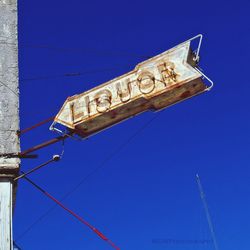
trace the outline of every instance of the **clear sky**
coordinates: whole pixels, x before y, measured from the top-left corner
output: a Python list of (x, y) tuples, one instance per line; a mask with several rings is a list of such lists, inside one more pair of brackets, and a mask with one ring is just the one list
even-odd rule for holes
[[(213, 249), (212, 243), (201, 243), (211, 239), (195, 178), (198, 171), (205, 190), (220, 249), (231, 250), (249, 250), (250, 212), (249, 193), (250, 189), (249, 152), (249, 96), (250, 90), (248, 73), (250, 52), (249, 17), (250, 1), (165, 1), (109, 1), (21, 0), (19, 4), (19, 55), (20, 77), (20, 108), (21, 128), (25, 128), (56, 114), (67, 97), (79, 93), (129, 71), (146, 57), (158, 54), (200, 33), (205, 36), (201, 51), (201, 66), (206, 74), (216, 83), (212, 91), (186, 101), (160, 112), (152, 122), (148, 123), (156, 114), (149, 112), (127, 121), (82, 142), (71, 140), (65, 141), (65, 152), (62, 161), (48, 166), (29, 177), (38, 184), (59, 199), (79, 185), (63, 202), (69, 207), (95, 226), (120, 247), (125, 250), (202, 249)], [(22, 250), (83, 250), (108, 250), (112, 248), (58, 206), (52, 210), (55, 204), (23, 179), (19, 181), (14, 219), (14, 238)], [(55, 136), (46, 125), (20, 137), (23, 150)], [(60, 143), (40, 151), (38, 160), (22, 160), (22, 170), (26, 171), (49, 159), (63, 149)], [(66, 76), (73, 73), (77, 76)]]

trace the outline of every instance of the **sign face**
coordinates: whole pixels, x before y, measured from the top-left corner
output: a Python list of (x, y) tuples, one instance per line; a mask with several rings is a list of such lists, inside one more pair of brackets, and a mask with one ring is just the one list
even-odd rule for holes
[(207, 86), (203, 83), (201, 73), (195, 69), (196, 64), (194, 60), (194, 55), (191, 50), (190, 45), (190, 40), (172, 49), (138, 64), (134, 70), (83, 93), (68, 98), (55, 118), (55, 122), (63, 125), (67, 127), (73, 132), (83, 137), (87, 137), (119, 122), (147, 110), (159, 110), (197, 94), (203, 92)]

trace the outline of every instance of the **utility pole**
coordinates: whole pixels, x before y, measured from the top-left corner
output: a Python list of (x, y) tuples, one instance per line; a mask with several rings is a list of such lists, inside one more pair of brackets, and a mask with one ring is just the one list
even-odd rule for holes
[(20, 147), (18, 134), (19, 126), (19, 99), (18, 76), (18, 56), (17, 33), (17, 0), (0, 0), (0, 250), (13, 250), (12, 227), (12, 216), (14, 195), (16, 187), (13, 181), (19, 170), (20, 161), (17, 154), (20, 152)]
[(217, 242), (215, 233), (214, 228), (209, 211), (207, 203), (205, 196), (205, 194), (201, 183), (200, 178), (198, 174), (196, 174), (196, 179), (200, 194), (201, 199), (204, 207), (208, 224), (210, 232), (212, 237), (214, 248), (215, 250), (219, 250), (219, 248)]

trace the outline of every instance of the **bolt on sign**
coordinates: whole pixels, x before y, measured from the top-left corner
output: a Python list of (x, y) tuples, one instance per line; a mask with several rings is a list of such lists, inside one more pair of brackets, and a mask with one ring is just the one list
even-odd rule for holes
[(134, 70), (87, 91), (83, 93), (67, 98), (62, 108), (55, 118), (53, 125), (59, 123), (65, 126), (74, 133), (82, 137), (87, 137), (109, 127), (126, 119), (148, 110), (152, 110), (157, 111), (210, 89), (203, 81), (205, 78), (209, 80), (197, 67), (197, 61), (198, 55), (192, 52), (191, 45), (191, 39), (163, 53), (145, 61), (137, 65)]

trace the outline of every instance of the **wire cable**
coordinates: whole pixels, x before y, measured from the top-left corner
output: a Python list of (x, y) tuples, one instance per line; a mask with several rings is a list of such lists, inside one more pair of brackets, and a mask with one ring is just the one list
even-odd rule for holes
[(14, 181), (16, 181), (27, 176), (28, 175), (36, 171), (49, 164), (53, 162), (59, 161), (60, 160), (60, 156), (58, 155), (53, 155), (52, 159), (51, 159), (40, 165), (32, 169), (27, 172), (24, 173), (23, 171), (22, 174), (18, 176), (15, 179), (14, 177)]
[[(113, 157), (122, 151), (125, 147), (151, 124), (161, 113), (157, 113), (133, 134), (122, 144), (118, 147), (109, 155), (95, 168), (88, 174), (83, 178), (70, 190), (59, 200), (61, 201), (65, 200), (67, 198), (74, 192), (88, 179), (105, 166), (106, 163), (110, 161)], [(36, 219), (32, 224), (28, 226), (26, 230), (16, 238), (16, 241), (20, 241), (25, 235), (41, 221), (51, 213), (57, 206), (58, 205), (55, 205), (51, 207)]]
[(13, 245), (14, 249), (12, 250), (21, 250), (21, 247), (17, 245), (15, 241), (13, 241)]
[(66, 77), (64, 78), (74, 77), (78, 77), (83, 76), (89, 74), (94, 74), (106, 72), (113, 71), (123, 68), (124, 68), (124, 66), (122, 67), (111, 68), (103, 69), (91, 70), (83, 72), (71, 72), (58, 75), (54, 75), (42, 76), (26, 78), (20, 79), (20, 81), (24, 82), (31, 81), (44, 80), (48, 80), (57, 78), (61, 78)]
[(131, 57), (135, 57), (148, 58), (152, 57), (148, 55), (144, 55), (136, 53), (131, 52), (106, 50), (90, 48), (71, 48), (69, 47), (67, 48), (41, 44), (22, 44), (24, 45), (19, 45), (19, 47), (29, 48), (40, 49), (46, 49), (53, 50), (59, 52), (64, 52), (77, 53), (81, 52), (87, 54), (91, 56), (120, 56), (125, 57), (123, 56)]
[(35, 183), (30, 179), (25, 176), (22, 177), (31, 184), (37, 189), (54, 202), (62, 208), (69, 213), (79, 221), (83, 224), (89, 228), (97, 235), (103, 240), (105, 241), (113, 247), (114, 249), (119, 250), (121, 249), (118, 247), (109, 239), (102, 233), (96, 228), (89, 223), (77, 214), (70, 209), (68, 208), (58, 200), (49, 193)]

